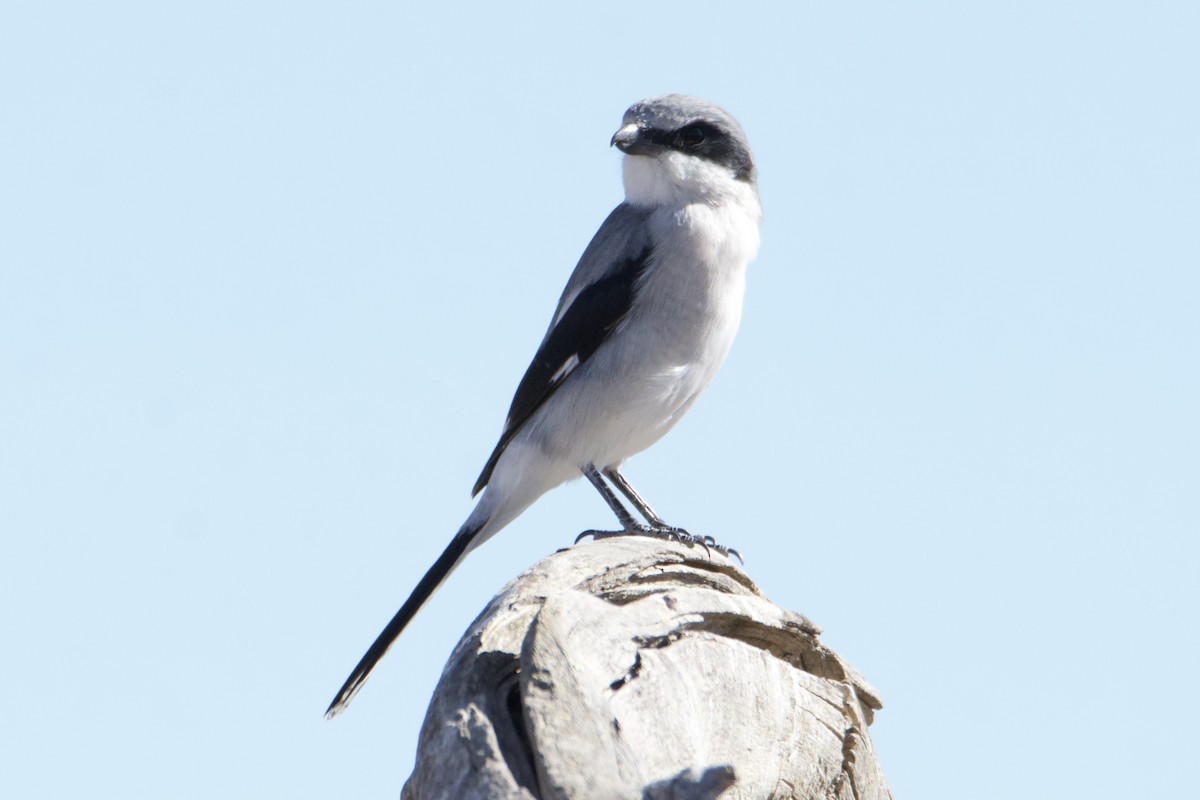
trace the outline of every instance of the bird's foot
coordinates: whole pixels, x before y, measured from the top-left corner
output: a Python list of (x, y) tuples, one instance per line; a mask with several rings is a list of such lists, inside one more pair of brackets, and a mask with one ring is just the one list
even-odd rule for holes
[(654, 529), (647, 526), (639, 525), (634, 525), (621, 530), (612, 531), (602, 530), (586, 530), (580, 533), (575, 540), (576, 545), (585, 538), (590, 537), (595, 541), (603, 539), (634, 535), (653, 536), (659, 536)]
[(690, 547), (700, 544), (710, 556), (713, 550), (727, 557), (735, 557), (739, 562), (745, 564), (738, 550), (718, 544), (712, 536), (696, 536), (682, 528), (671, 526), (652, 527), (641, 525), (637, 525), (618, 531), (586, 530), (575, 539), (576, 544), (587, 537), (597, 540), (631, 535), (646, 536), (680, 543)]
[(715, 551), (727, 557), (735, 557), (740, 563), (745, 564), (738, 550), (720, 544), (711, 536), (707, 535), (699, 536), (691, 534), (685, 529), (666, 525), (655, 528), (655, 535), (664, 535), (668, 538), (677, 541), (688, 546), (699, 545), (705, 548), (706, 552)]

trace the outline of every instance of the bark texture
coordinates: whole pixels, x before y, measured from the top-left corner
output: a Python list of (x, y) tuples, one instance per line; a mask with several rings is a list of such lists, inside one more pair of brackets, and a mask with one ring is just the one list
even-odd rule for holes
[(807, 618), (772, 605), (739, 567), (717, 553), (637, 536), (584, 543), (550, 556), (507, 585), (465, 633), (446, 666), (422, 727), (416, 768), (402, 791), (405, 800), (512, 798), (547, 800), (834, 798), (838, 800), (891, 798), (866, 728), (882, 705), (877, 694), (856, 671), (818, 641), (819, 630)]

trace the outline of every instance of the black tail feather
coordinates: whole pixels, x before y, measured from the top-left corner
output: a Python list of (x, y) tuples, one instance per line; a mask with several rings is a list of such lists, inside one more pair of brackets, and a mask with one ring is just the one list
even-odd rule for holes
[(359, 690), (375, 667), (415, 615), (451, 572), (466, 552), (480, 528), (468, 529), (464, 527), (452, 540), (450, 544), (429, 569), (417, 585), (409, 597), (362, 657), (325, 712), (325, 718), (331, 719), (343, 710)]

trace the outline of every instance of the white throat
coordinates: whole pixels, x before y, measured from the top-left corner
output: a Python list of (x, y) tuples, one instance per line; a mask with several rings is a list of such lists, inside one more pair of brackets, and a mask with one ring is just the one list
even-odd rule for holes
[(653, 157), (626, 155), (623, 160), (623, 179), (626, 201), (635, 206), (671, 207), (699, 203), (714, 205), (734, 204), (741, 206), (753, 217), (762, 217), (756, 189), (752, 184), (736, 179), (729, 169), (709, 161), (673, 151), (668, 151)]

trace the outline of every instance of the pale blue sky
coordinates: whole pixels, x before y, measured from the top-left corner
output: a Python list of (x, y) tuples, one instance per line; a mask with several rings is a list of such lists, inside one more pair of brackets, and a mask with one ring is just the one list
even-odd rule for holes
[(487, 599), (513, 575), (609, 516), (588, 486), (558, 489), (470, 559), (418, 618), (347, 713), (331, 724), (320, 716), (341, 681), (471, 508), (468, 493), (572, 265), (620, 193), (618, 154), (606, 146), (626, 106), (643, 96), (678, 90), (719, 101), (741, 120), (757, 153), (766, 218), (760, 257), (751, 269), (743, 329), (726, 368), (687, 421), (626, 472), (669, 520), (736, 544), (768, 596), (825, 627), (825, 640), (876, 684), (886, 704), (871, 732), (897, 798), (1182, 797), (1194, 792), (1197, 573), (1200, 466), (1200, 14), (1193, 3), (710, 4), (417, 6), (381, 3), (8, 3), (0, 11), (0, 608), (6, 709), (0, 728), (0, 793), (7, 797), (396, 797), (409, 771), (425, 706), (449, 649)]

